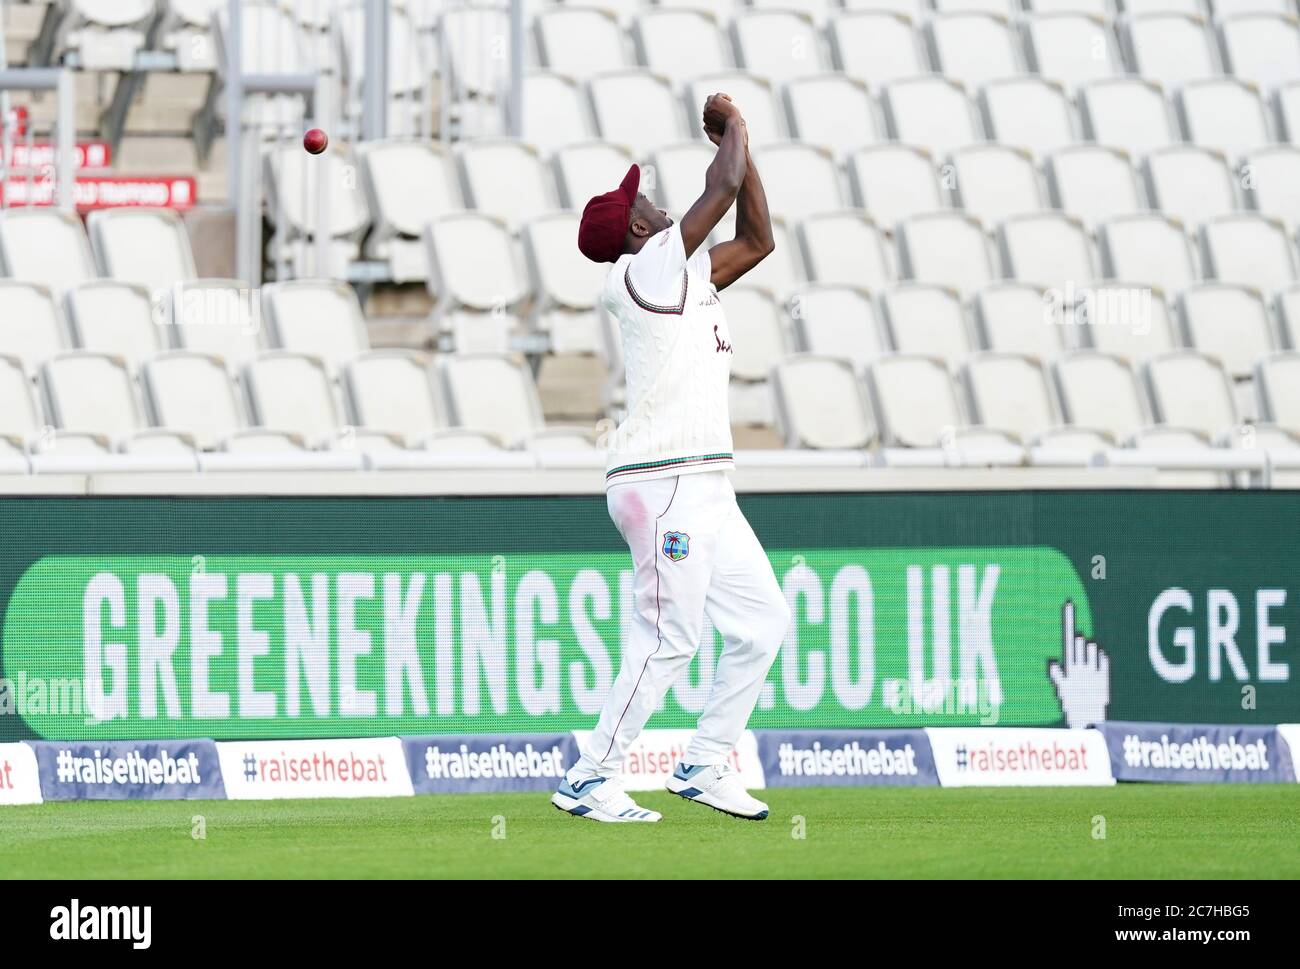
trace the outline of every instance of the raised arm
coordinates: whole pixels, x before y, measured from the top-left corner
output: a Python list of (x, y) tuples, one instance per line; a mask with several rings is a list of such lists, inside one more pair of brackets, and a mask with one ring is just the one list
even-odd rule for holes
[(710, 248), (711, 282), (719, 290), (731, 284), (753, 268), (775, 249), (770, 215), (764, 191), (758, 171), (749, 155), (746, 138), (745, 160), (746, 164), (745, 173), (737, 198), (737, 212), (735, 238)]
[(744, 181), (747, 161), (747, 139), (743, 121), (738, 110), (726, 95), (716, 94), (706, 99), (703, 115), (705, 129), (719, 149), (706, 172), (704, 192), (681, 219), (681, 235), (686, 256), (690, 257), (704, 242), (735, 201)]

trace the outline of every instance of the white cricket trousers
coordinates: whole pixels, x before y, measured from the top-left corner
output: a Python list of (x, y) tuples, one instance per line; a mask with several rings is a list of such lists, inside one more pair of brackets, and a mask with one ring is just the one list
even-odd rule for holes
[(738, 505), (726, 472), (716, 471), (614, 485), (607, 491), (608, 512), (628, 544), (633, 558), (633, 615), (619, 670), (596, 726), (569, 778), (617, 775), (626, 752), (675, 680), (685, 671), (699, 646), (705, 614), (723, 637), (723, 649), (717, 661), (711, 692), (682, 762), (692, 765), (724, 763), (743, 732), (789, 625), (790, 610), (765, 553)]

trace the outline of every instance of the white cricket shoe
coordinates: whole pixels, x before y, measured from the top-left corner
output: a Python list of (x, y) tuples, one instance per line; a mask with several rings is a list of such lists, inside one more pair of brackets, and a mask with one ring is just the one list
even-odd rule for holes
[(724, 813), (745, 819), (760, 820), (768, 818), (769, 806), (751, 796), (744, 788), (737, 773), (728, 764), (708, 765), (687, 765), (679, 762), (666, 784), (667, 790), (689, 800), (698, 801)]
[(626, 792), (618, 780), (595, 777), (571, 784), (566, 774), (551, 800), (553, 805), (570, 814), (592, 820), (611, 823), (634, 822), (659, 822), (661, 814), (638, 806)]

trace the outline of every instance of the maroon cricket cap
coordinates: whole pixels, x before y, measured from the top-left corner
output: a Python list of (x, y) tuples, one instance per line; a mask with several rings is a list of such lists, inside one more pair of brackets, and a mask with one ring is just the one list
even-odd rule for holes
[(639, 165), (633, 164), (617, 189), (591, 198), (583, 210), (578, 233), (578, 248), (588, 258), (597, 262), (615, 262), (621, 254), (630, 223), (630, 215), (638, 193), (640, 174)]

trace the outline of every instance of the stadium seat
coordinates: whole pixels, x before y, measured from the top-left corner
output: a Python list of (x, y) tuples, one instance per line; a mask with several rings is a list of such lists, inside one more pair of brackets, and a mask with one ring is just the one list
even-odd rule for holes
[[(706, 171), (716, 155), (716, 149), (709, 142), (691, 141), (659, 147), (650, 157), (650, 163), (643, 171), (641, 191), (676, 218), (680, 218), (698, 199), (704, 190)], [(728, 212), (720, 224), (729, 227), (734, 223), (734, 210)], [(585, 203), (581, 202), (572, 208), (579, 209)], [(619, 183), (617, 178), (611, 184)]]
[(1139, 158), (1154, 150), (1173, 145), (1182, 141), (1174, 114), (1161, 87), (1152, 81), (1133, 77), (1095, 81), (1082, 85), (1078, 92), (1078, 105), (1083, 136), (1088, 141), (1123, 149), (1133, 158)]
[[(589, 80), (588, 87), (597, 130), (604, 140), (628, 147), (637, 158), (644, 158), (659, 147), (681, 141), (687, 136), (680, 103), (666, 78), (639, 70), (629, 70), (596, 75)], [(636, 111), (629, 110), (629, 105), (636, 105)]]
[(442, 415), (434, 367), (424, 354), (408, 350), (384, 349), (362, 354), (345, 366), (343, 373), (346, 406), (351, 420), (358, 426), (378, 428), (400, 435), (408, 447), (426, 442), (447, 425)]
[(1187, 288), (1179, 295), (1178, 304), (1180, 321), (1185, 345), (1220, 361), (1235, 380), (1243, 380), (1250, 377), (1256, 361), (1277, 350), (1266, 302), (1259, 292), (1246, 286), (1218, 283), (1204, 283)]
[(188, 283), (177, 284), (175, 304), (171, 307), (174, 339), (179, 348), (220, 356), (232, 371), (236, 371), (265, 346), (260, 297), (239, 280), (201, 279)]
[(550, 156), (559, 148), (591, 139), (595, 131), (585, 90), (576, 80), (568, 76), (547, 71), (533, 71), (525, 74), (522, 84), (523, 102), (521, 125), (521, 138), (538, 149), (543, 155)]
[(772, 85), (766, 78), (738, 70), (719, 74), (708, 74), (697, 77), (690, 82), (686, 100), (690, 121), (690, 132), (699, 139), (707, 140), (701, 126), (695, 123), (697, 114), (708, 96), (718, 92), (726, 92), (742, 108), (751, 149), (766, 144), (784, 139), (786, 134)]
[(52, 356), (44, 362), (38, 375), (44, 410), (55, 428), (104, 435), (115, 443), (144, 427), (133, 381), (124, 360), (113, 355), (86, 351), (70, 351)]
[(939, 14), (975, 13), (1000, 16), (1009, 18), (1021, 12), (1019, 0), (934, 0), (934, 8)]
[[(315, 69), (303, 32), (291, 13), (279, 4), (265, 0), (243, 3), (241, 18), (241, 67), (246, 74), (295, 74)], [(257, 95), (246, 99), (243, 114), (246, 123), (269, 131), (279, 126), (299, 123), (302, 118), (304, 103), (301, 98), (281, 95)], [(220, 72), (230, 60), (225, 53), (229, 43), (228, 5), (218, 8), (213, 21), (213, 37), (217, 51), (216, 66)]]
[(544, 428), (541, 405), (531, 373), (523, 360), (504, 354), (459, 354), (444, 356), (440, 362), (440, 374), (453, 426), (485, 431), (513, 445)]
[(171, 428), (191, 436), (200, 450), (213, 450), (246, 424), (236, 388), (221, 357), (187, 351), (169, 351), (156, 355), (144, 363), (141, 375), (146, 407), (152, 424), (159, 427)]
[(870, 447), (876, 441), (876, 430), (865, 393), (851, 363), (843, 358), (804, 354), (793, 354), (773, 368), (771, 379), (781, 428), (788, 447), (815, 449), (862, 449)]
[[(581, 211), (590, 198), (609, 190), (620, 183), (634, 159), (625, 148), (598, 141), (563, 146), (556, 151), (551, 160), (561, 203), (566, 208)], [(704, 186), (701, 179), (700, 190)]]
[(1284, 225), (1278, 220), (1261, 215), (1243, 213), (1210, 220), (1200, 227), (1200, 243), (1205, 277), (1223, 282), (1243, 284), (1267, 293), (1296, 282), (1296, 257)]
[(1281, 221), (1292, 231), (1300, 224), (1300, 147), (1277, 145), (1251, 151), (1244, 165), (1244, 183), (1250, 208)]
[[(491, 51), (511, 34), (508, 5), (475, 5), (445, 5), (441, 9), (436, 32), (450, 41), (445, 47), (449, 61), (441, 70), (442, 81), (450, 87), (451, 100), (459, 102), (493, 95), (504, 81), (508, 57), (482, 57), (483, 51)], [(534, 33), (534, 43), (539, 47), (541, 42)], [(570, 75), (570, 71), (556, 69), (558, 73)], [(568, 48), (561, 43), (562, 52), (567, 54)], [(611, 51), (605, 51), (607, 57), (615, 56)]]
[(1300, 351), (1291, 350), (1272, 354), (1257, 361), (1254, 368), (1254, 383), (1259, 399), (1261, 418), (1293, 433), (1300, 433)]
[(136, 54), (145, 47), (148, 28), (156, 13), (155, 0), (73, 0), (65, 5), (69, 14), (60, 26), (66, 50), (75, 52), (82, 68), (91, 71), (126, 71), (133, 68)]
[(614, 12), (598, 7), (554, 6), (541, 10), (533, 21), (536, 47), (541, 65), (549, 70), (583, 80), (600, 73), (619, 71), (631, 66), (625, 48), (623, 31)]
[(776, 422), (773, 396), (769, 380), (771, 371), (791, 350), (789, 337), (781, 308), (769, 293), (750, 286), (738, 285), (727, 289), (725, 299), (729, 318), (744, 321), (744, 340), (735, 340), (729, 389), (731, 425), (746, 429), (773, 428)]
[(1281, 85), (1273, 93), (1272, 106), (1278, 130), (1278, 140), (1283, 140), (1293, 144), (1300, 144), (1300, 81)]
[(1237, 160), (1272, 141), (1266, 111), (1257, 89), (1243, 81), (1228, 78), (1186, 83), (1174, 96), (1186, 141), (1220, 150), (1231, 160)]
[(745, 71), (771, 80), (775, 86), (796, 78), (820, 73), (827, 68), (817, 27), (809, 15), (790, 9), (748, 10), (739, 9), (732, 21), (731, 27), (738, 64)]
[(1071, 89), (1088, 82), (1125, 74), (1115, 37), (1107, 23), (1105, 13), (1086, 12), (1077, 6), (1070, 10), (1058, 9), (1051, 12), (1044, 11), (1026, 19), (1023, 26), (1030, 70)]
[(1159, 84), (1171, 93), (1185, 83), (1211, 78), (1222, 73), (1212, 31), (1200, 15), (1138, 12), (1126, 19), (1122, 33), (1130, 69), (1134, 73)]
[(1004, 277), (1027, 283), (1035, 283), (1064, 293), (1085, 286), (1096, 277), (1096, 261), (1093, 255), (1091, 239), (1083, 223), (1073, 216), (1054, 212), (1046, 212), (1008, 218), (998, 226), (997, 234), (999, 251)]
[(1100, 226), (1097, 235), (1102, 273), (1106, 278), (1145, 282), (1155, 285), (1171, 296), (1197, 280), (1197, 268), (1192, 246), (1181, 224), (1155, 213), (1118, 217)]
[(1229, 214), (1239, 209), (1236, 179), (1224, 155), (1216, 150), (1188, 145), (1181, 145), (1157, 149), (1148, 154), (1141, 164), (1146, 191), (1152, 208), (1181, 221), (1186, 226), (1195, 226), (1208, 219)]
[(44, 362), (56, 354), (71, 348), (71, 336), (59, 306), (45, 285), (0, 279), (0, 355), (18, 360), (29, 374), (35, 375)]
[(844, 5), (848, 11), (883, 11), (905, 16), (914, 20), (921, 20), (931, 9), (931, 4), (926, 0), (844, 0)]
[(805, 143), (829, 148), (839, 159), (864, 146), (875, 144), (883, 140), (883, 134), (865, 83), (839, 74), (822, 74), (793, 79), (784, 86), (782, 96), (792, 137)]
[[(0, 468), (8, 470), (11, 458), (18, 454), (26, 453), (42, 434), (48, 434), (44, 420), (33, 394), (32, 382), (20, 359), (0, 354)], [(24, 462), (16, 462), (20, 470)]]
[(87, 220), (90, 239), (101, 274), (109, 278), (142, 285), (151, 293), (166, 292), (177, 282), (196, 279), (196, 271), (187, 230), (178, 214), (174, 210), (155, 208), (118, 208), (91, 212)]
[(944, 362), (923, 356), (899, 353), (876, 361), (866, 371), (872, 410), (879, 422), (882, 441), (887, 447), (920, 448), (935, 448), (954, 443), (956, 432), (965, 425), (952, 379)]
[(271, 345), (277, 348), (316, 357), (324, 362), (332, 375), (337, 375), (343, 366), (370, 348), (364, 317), (355, 290), (337, 281), (301, 279), (267, 285), (262, 288), (263, 310)]
[(778, 300), (785, 300), (804, 279), (803, 265), (795, 235), (786, 222), (775, 216), (772, 223), (775, 250), (744, 277), (746, 284), (766, 289)]
[(960, 378), (972, 423), (1012, 433), (1024, 443), (1029, 443), (1059, 424), (1049, 384), (1041, 362), (1035, 357), (1008, 353), (986, 353), (973, 354), (961, 367)]
[(301, 435), (284, 431), (255, 427), (235, 431), (222, 441), (219, 450), (224, 453), (244, 455), (259, 455), (264, 454), (281, 455), (287, 452), (297, 453), (308, 450), (308, 443)]
[(165, 0), (166, 14), (160, 29), (161, 34), (160, 43), (161, 48), (174, 54), (177, 58), (179, 71), (183, 73), (202, 73), (216, 71), (217, 61), (211, 30), (212, 18), (221, 5), (222, 0)]
[(1150, 398), (1153, 416), (1156, 422), (1199, 432), (1211, 441), (1217, 441), (1232, 431), (1239, 422), (1230, 380), (1220, 363), (1194, 350), (1180, 350), (1158, 356), (1147, 362), (1143, 370), (1144, 379)]
[(1150, 421), (1131, 367), (1124, 360), (1093, 350), (1076, 350), (1057, 359), (1051, 367), (1063, 418), (1067, 424), (1098, 430), (1117, 440), (1126, 440)]
[(949, 78), (933, 75), (901, 79), (889, 82), (883, 88), (882, 101), (888, 129), (893, 140), (925, 148), (935, 156), (945, 156), (955, 148), (981, 140), (977, 116), (962, 86)]
[(427, 234), (431, 272), (428, 283), (430, 293), (444, 310), (459, 306), (480, 311), (499, 310), (517, 305), (529, 294), (528, 282), (518, 262), (509, 232), (504, 222), (491, 216), (467, 212), (437, 218), (429, 224)]
[(1166, 294), (1146, 283), (1131, 283), (1113, 281), (1089, 286), (1079, 293), (1073, 308), (1080, 346), (1091, 348), (1136, 365), (1157, 354), (1173, 350), (1177, 345), (1175, 330), (1166, 301)]
[(935, 66), (939, 73), (962, 84), (969, 90), (975, 90), (988, 81), (1010, 77), (1024, 72), (1025, 67), (1016, 37), (1005, 15), (954, 13), (937, 13), (926, 24), (926, 34)]
[(1117, 216), (1137, 213), (1146, 207), (1128, 155), (1123, 150), (1091, 145), (1077, 145), (1059, 150), (1047, 158), (1044, 164), (1049, 196), (1054, 207), (1079, 218), (1086, 226), (1094, 227), (1101, 222)]
[(850, 361), (860, 370), (889, 350), (873, 299), (867, 290), (845, 286), (823, 285), (810, 285), (799, 290), (790, 301), (790, 313), (800, 350), (826, 357), (840, 357)]
[(953, 151), (948, 162), (951, 167), (951, 188), (954, 204), (986, 225), (992, 226), (1011, 216), (1037, 211), (1044, 207), (1039, 178), (1032, 155), (1025, 149), (992, 144), (966, 146)]
[(589, 311), (594, 308), (609, 267), (589, 261), (571, 243), (578, 233), (579, 216), (573, 212), (558, 212), (534, 219), (525, 228), (523, 234), (524, 247), (538, 302), (537, 310)]
[[(321, 275), (346, 276), (348, 263), (361, 258), (360, 242), (370, 225), (370, 215), (364, 192), (353, 174), (355, 161), (351, 154), (336, 149), (314, 158), (308, 155), (295, 143), (274, 146), (266, 155), (267, 210), (276, 222), (276, 238), (273, 249), (277, 257), (290, 261), (297, 275), (307, 275), (309, 266)], [(327, 204), (330, 251), (329, 268), (315, 266), (313, 247), (320, 220), (316, 202), (318, 196), (317, 179), (323, 177), (329, 188)], [(178, 238), (185, 238), (182, 260), (190, 251), (183, 224), (177, 220)], [(91, 221), (91, 240), (99, 248), (96, 225)], [(177, 278), (193, 278), (195, 274), (191, 256), (187, 274)], [(167, 266), (156, 269), (157, 276), (162, 276)]]
[(142, 285), (109, 281), (95, 281), (82, 284), (68, 291), (65, 302), (75, 345), (80, 349), (121, 356), (135, 372), (145, 360), (166, 348), (168, 341), (165, 317), (161, 316), (161, 306), (150, 298), (150, 294)]
[(639, 62), (655, 73), (668, 78), (675, 86), (681, 86), (690, 78), (703, 73), (721, 73), (733, 68), (730, 45), (715, 17), (701, 10), (648, 7), (642, 10), (635, 20), (632, 31)]
[(1300, 347), (1300, 285), (1292, 285), (1279, 290), (1273, 297), (1271, 303), (1278, 326), (1280, 344), (1284, 346)]
[(407, 140), (383, 140), (363, 143), (359, 149), (362, 175), (375, 225), (366, 245), (371, 258), (387, 260), (394, 282), (402, 282), (427, 279), (429, 270), (423, 237), (426, 226), (438, 217), (464, 208), (451, 153), (431, 142)]
[(46, 286), (56, 298), (61, 298), (66, 289), (96, 277), (93, 257), (81, 220), (74, 214), (53, 209), (35, 208), (11, 208), (0, 211), (0, 275)]
[(472, 209), (502, 219), (513, 232), (517, 232), (520, 226), (536, 216), (558, 207), (551, 175), (543, 164), (538, 151), (525, 143), (507, 139), (477, 139), (461, 145), (457, 153), (465, 200)]
[(859, 287), (874, 291), (888, 286), (894, 279), (889, 252), (881, 230), (860, 210), (844, 210), (837, 212), (821, 213), (804, 219), (798, 226), (797, 233), (808, 280), (822, 284)]
[[(386, 41), (387, 55), (388, 130), (391, 135), (415, 136), (419, 135), (419, 103), (428, 96), (434, 69), (427, 63), (412, 11), (399, 4), (391, 4), (389, 10)], [(351, 114), (360, 114), (366, 65), (365, 36), (366, 11), (364, 2), (354, 2), (328, 12), (317, 10), (300, 14), (300, 22), (309, 28), (311, 18), (319, 19), (326, 50), (330, 48), (331, 20), (339, 40), (342, 54), (341, 62)]]
[(990, 82), (981, 89), (979, 99), (984, 125), (991, 139), (1003, 144), (1023, 147), (1039, 158), (1077, 141), (1070, 102), (1063, 87), (1058, 83), (1035, 77), (1024, 77)]
[(252, 422), (260, 427), (284, 431), (300, 436), (314, 449), (331, 446), (345, 429), (325, 363), (318, 358), (285, 350), (270, 350), (257, 355), (247, 362), (243, 370), (242, 384)]
[(959, 294), (955, 289), (934, 285), (904, 283), (881, 294), (880, 305), (889, 346), (900, 353), (917, 355), (939, 360), (952, 369), (974, 349)]
[(1300, 29), (1295, 10), (1288, 10), (1285, 15), (1259, 13), (1235, 15), (1230, 7), (1221, 11), (1218, 28), (1227, 71), (1239, 79), (1252, 83), (1262, 91), (1267, 92), (1284, 83), (1300, 80)]
[(850, 78), (865, 83), (874, 93), (890, 82), (926, 74), (930, 68), (911, 18), (905, 14), (880, 10), (854, 10), (850, 5), (850, 11), (835, 17), (827, 28), (835, 66)]
[(988, 238), (981, 224), (971, 216), (958, 212), (938, 212), (913, 216), (899, 223), (897, 235), (899, 278), (952, 287), (965, 296), (996, 278)]
[(978, 344), (983, 350), (1031, 356), (1044, 363), (1050, 362), (1065, 349), (1064, 307), (1054, 314), (1048, 294), (1038, 286), (1007, 281), (992, 284), (977, 292), (972, 301), (973, 322)]
[(858, 150), (849, 157), (846, 164), (855, 204), (867, 210), (873, 220), (887, 232), (892, 232), (897, 223), (914, 215), (937, 210), (943, 207), (943, 198), (932, 157), (927, 149), (898, 144), (884, 144)]
[(840, 191), (838, 171), (829, 149), (794, 142), (769, 144), (753, 149), (752, 154), (762, 176), (763, 186), (771, 214), (792, 222), (816, 213), (841, 209), (843, 202)]

